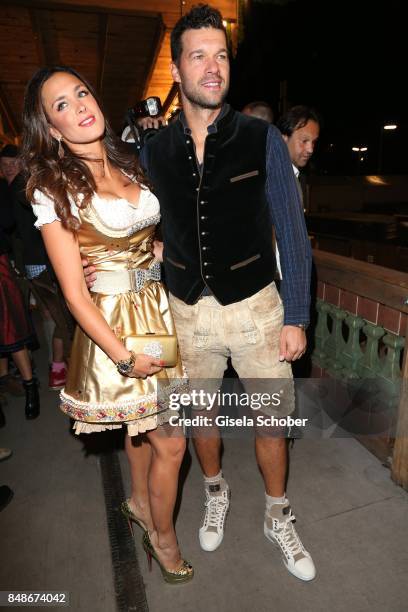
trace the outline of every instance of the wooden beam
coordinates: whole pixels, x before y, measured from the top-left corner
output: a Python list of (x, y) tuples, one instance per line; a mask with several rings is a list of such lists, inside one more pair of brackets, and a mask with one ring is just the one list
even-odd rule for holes
[(19, 6), (31, 9), (36, 9), (54, 11), (63, 11), (84, 13), (101, 13), (123, 15), (146, 17), (160, 17), (161, 13), (157, 11), (143, 10), (137, 10), (129, 7), (134, 6), (134, 1), (125, 3), (125, 8), (119, 8), (115, 2), (107, 2), (103, 7), (98, 4), (92, 5), (85, 5), (66, 2), (37, 0), (0, 0), (0, 6)]
[(398, 271), (331, 253), (314, 249), (313, 257), (317, 270), (319, 280), (356, 294), (370, 299), (394, 309), (408, 314), (408, 273)]
[(36, 45), (38, 58), (38, 62), (40, 66), (51, 65), (56, 65), (60, 64), (60, 56), (58, 46), (58, 41), (52, 19), (51, 11), (32, 8), (29, 11), (33, 34)]
[(12, 144), (16, 144), (16, 138), (14, 138), (4, 133), (2, 129), (0, 131), (0, 143)]
[(0, 83), (0, 110), (5, 118), (10, 128), (10, 129), (16, 138), (19, 132), (18, 124), (13, 112), (8, 103), (8, 100)]
[(401, 389), (397, 422), (396, 436), (394, 448), (391, 475), (393, 480), (408, 491), (408, 319), (405, 331), (405, 341), (404, 358), (402, 372), (402, 378)]
[(179, 90), (178, 89), (178, 83), (174, 82), (163, 104), (163, 115), (167, 115), (166, 114), (173, 101), (177, 95)]
[(146, 96), (150, 81), (158, 58), (160, 53), (166, 29), (163, 21), (161, 17), (158, 20), (155, 35), (155, 39), (152, 46), (152, 52), (150, 57), (146, 64), (147, 67), (144, 82), (143, 94), (143, 98), (147, 97)]
[(102, 91), (104, 72), (105, 68), (106, 56), (107, 42), (109, 22), (109, 15), (106, 13), (100, 13), (99, 16), (98, 45), (98, 59), (99, 57), (97, 72), (97, 90), (100, 95)]

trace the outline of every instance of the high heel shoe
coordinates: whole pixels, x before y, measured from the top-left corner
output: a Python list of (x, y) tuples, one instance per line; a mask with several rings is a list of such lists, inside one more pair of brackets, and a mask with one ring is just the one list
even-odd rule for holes
[(127, 500), (122, 503), (120, 508), (123, 515), (127, 518), (130, 530), (133, 537), (133, 528), (132, 521), (138, 525), (143, 531), (143, 532), (147, 532), (147, 528), (145, 524), (138, 518), (136, 516), (132, 511), (129, 505), (129, 500)]
[(142, 544), (147, 556), (149, 567), (149, 571), (151, 571), (152, 561), (152, 557), (156, 561), (160, 568), (164, 580), (170, 584), (178, 584), (190, 581), (194, 575), (194, 570), (191, 564), (187, 561), (183, 559), (180, 567), (176, 570), (169, 570), (165, 568), (159, 560), (150, 540), (148, 532), (146, 531), (143, 536)]

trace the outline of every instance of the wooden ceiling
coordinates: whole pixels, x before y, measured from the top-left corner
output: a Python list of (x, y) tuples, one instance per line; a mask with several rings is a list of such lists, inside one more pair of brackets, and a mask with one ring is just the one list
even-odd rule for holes
[[(170, 57), (170, 34), (175, 22), (197, 2), (189, 0), (54, 0), (50, 1), (32, 0), (0, 0), (0, 142), (16, 142), (21, 128), (21, 114), (25, 85), (34, 72), (42, 65), (62, 64), (72, 66), (90, 80), (101, 94), (110, 119), (115, 129), (120, 129), (126, 110), (138, 101), (149, 95), (158, 95), (163, 103), (175, 94), (169, 69)], [(210, 3), (220, 9), (225, 19), (236, 23), (237, 15), (237, 0), (218, 0)]]

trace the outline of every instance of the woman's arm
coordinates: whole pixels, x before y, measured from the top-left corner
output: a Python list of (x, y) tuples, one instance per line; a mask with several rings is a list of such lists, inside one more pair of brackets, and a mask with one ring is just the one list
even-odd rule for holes
[[(56, 274), (69, 309), (80, 326), (91, 339), (115, 362), (128, 359), (131, 355), (109, 326), (99, 310), (92, 301), (85, 283), (78, 241), (75, 235), (69, 230), (65, 229), (58, 220), (41, 226), (41, 232), (49, 258)], [(161, 361), (144, 355), (137, 355), (137, 360), (131, 376), (142, 376), (150, 375), (160, 370)]]

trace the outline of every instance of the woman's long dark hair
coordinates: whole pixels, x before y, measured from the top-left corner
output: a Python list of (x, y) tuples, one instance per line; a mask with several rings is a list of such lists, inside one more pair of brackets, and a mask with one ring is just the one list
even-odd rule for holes
[(78, 220), (71, 212), (70, 197), (79, 208), (84, 208), (89, 204), (96, 189), (95, 180), (83, 157), (76, 156), (63, 142), (64, 154), (61, 158), (58, 153), (59, 142), (50, 135), (49, 123), (41, 98), (43, 84), (53, 75), (60, 72), (71, 74), (78, 78), (95, 98), (105, 117), (105, 130), (103, 141), (108, 160), (115, 166), (135, 178), (144, 187), (148, 182), (134, 156), (114, 133), (107, 120), (100, 100), (93, 87), (79, 74), (72, 68), (65, 66), (55, 66), (40, 68), (33, 76), (27, 86), (24, 99), (22, 153), (23, 166), (28, 178), (26, 192), (28, 200), (32, 202), (34, 191), (38, 189), (53, 200), (56, 212), (64, 227), (76, 231), (80, 224)]

